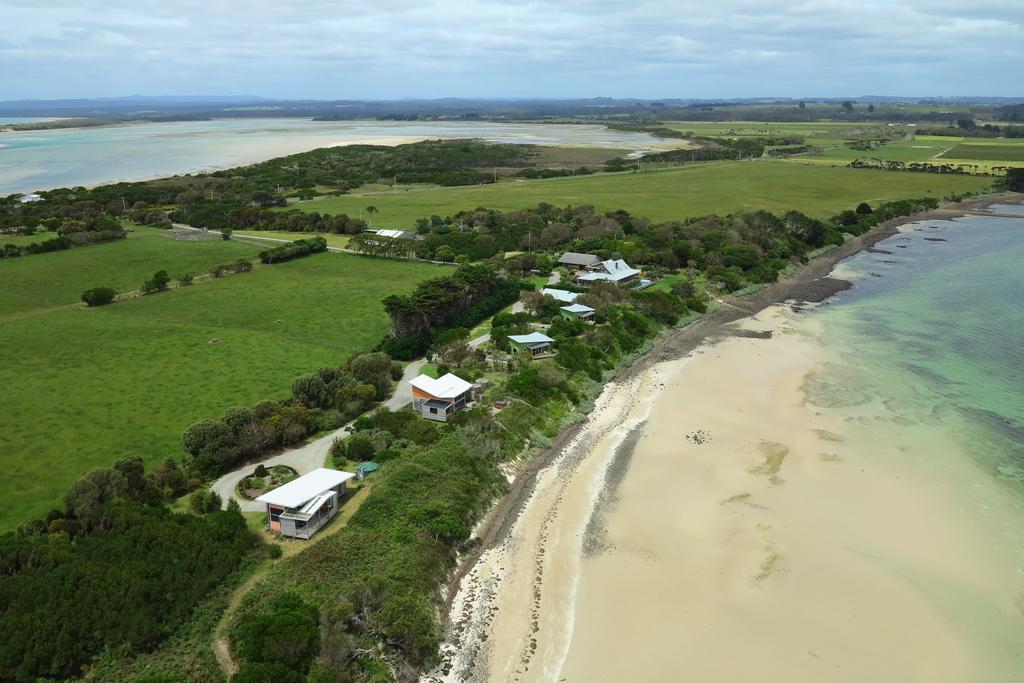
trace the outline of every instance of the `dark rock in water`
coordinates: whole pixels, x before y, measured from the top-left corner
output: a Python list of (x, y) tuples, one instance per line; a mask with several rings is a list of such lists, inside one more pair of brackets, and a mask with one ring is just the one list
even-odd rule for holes
[(878, 273), (872, 272), (867, 273), (871, 276), (880, 278), (884, 276), (883, 275)]
[(938, 242), (947, 242), (948, 240), (941, 238), (925, 237), (927, 238), (924, 238), (925, 241)]
[(908, 247), (908, 245), (896, 245), (897, 248), (904, 248), (904, 249)]
[(894, 252), (887, 250), (881, 249), (873, 247), (869, 247), (865, 250), (869, 253), (882, 254), (891, 254)]
[(880, 262), (888, 264), (897, 264), (901, 262), (894, 260), (883, 260)]

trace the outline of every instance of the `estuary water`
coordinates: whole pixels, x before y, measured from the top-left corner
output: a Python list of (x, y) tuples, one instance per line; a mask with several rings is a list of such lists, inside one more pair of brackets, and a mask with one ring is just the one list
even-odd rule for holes
[(609, 130), (603, 126), (445, 121), (429, 122), (340, 121), (324, 122), (293, 118), (253, 119), (247, 118), (192, 122), (140, 123), (100, 127), (22, 132), (0, 132), (0, 195), (78, 185), (89, 186), (123, 180), (139, 180), (237, 166), (322, 147), (350, 144), (393, 144), (439, 138), (478, 138), (497, 143), (579, 146), (621, 149), (625, 153), (672, 148), (680, 142), (660, 140), (647, 134)]

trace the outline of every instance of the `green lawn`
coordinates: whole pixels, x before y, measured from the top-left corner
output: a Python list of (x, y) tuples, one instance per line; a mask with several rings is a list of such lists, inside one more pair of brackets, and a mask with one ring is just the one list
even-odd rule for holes
[(31, 311), (78, 302), (83, 291), (96, 286), (111, 286), (120, 291), (131, 291), (139, 289), (143, 281), (164, 268), (174, 278), (186, 273), (196, 275), (206, 272), (214, 265), (243, 258), (253, 259), (263, 247), (244, 242), (225, 241), (193, 242), (172, 240), (167, 231), (151, 228), (137, 228), (124, 240), (87, 246), (56, 252), (24, 256), (0, 261), (0, 321), (11, 314)]
[[(10, 352), (0, 370), (0, 414), (4, 415), (4, 440), (0, 455), (0, 529), (9, 528), (59, 504), (61, 494), (79, 476), (125, 455), (141, 455), (150, 466), (169, 455), (181, 456), (180, 436), (184, 428), (199, 419), (216, 416), (229, 407), (287, 395), (293, 378), (323, 365), (341, 363), (353, 350), (370, 348), (387, 332), (389, 321), (380, 302), (387, 294), (410, 291), (420, 280), (447, 272), (447, 267), (327, 253), (95, 309), (63, 307), (0, 320), (0, 343)], [(100, 282), (135, 282), (142, 273), (120, 274), (118, 268), (152, 270), (154, 261), (137, 258), (142, 236), (126, 242), (0, 262), (6, 311), (17, 305), (21, 293), (20, 309), (76, 299), (84, 281), (93, 284), (94, 275), (85, 276), (79, 269), (104, 275)], [(246, 250), (240, 242), (176, 243), (173, 252), (180, 257), (179, 248)], [(166, 250), (160, 262), (175, 273), (185, 260), (195, 266), (195, 256), (172, 258)], [(11, 282), (30, 282), (11, 293)], [(224, 251), (209, 262), (223, 261)]]
[(294, 206), (310, 211), (353, 214), (360, 207), (373, 203), (381, 212), (374, 218), (374, 226), (408, 228), (418, 218), (437, 214), (443, 216), (480, 207), (508, 210), (527, 208), (544, 201), (558, 206), (592, 204), (602, 212), (621, 208), (656, 221), (756, 209), (779, 211), (798, 209), (818, 217), (826, 217), (863, 201), (878, 202), (887, 200), (983, 189), (991, 185), (991, 179), (820, 166), (782, 161), (759, 161), (709, 163), (643, 173), (600, 174), (595, 176), (501, 183), (474, 187), (442, 188), (376, 195), (349, 195), (300, 203)]

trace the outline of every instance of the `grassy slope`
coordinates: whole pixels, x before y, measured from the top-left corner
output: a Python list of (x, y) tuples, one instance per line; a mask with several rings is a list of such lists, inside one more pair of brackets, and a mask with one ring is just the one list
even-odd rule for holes
[(216, 264), (244, 258), (253, 259), (263, 247), (249, 243), (220, 241), (192, 242), (171, 240), (166, 231), (152, 228), (137, 228), (126, 240), (80, 247), (64, 251), (32, 255), (0, 261), (0, 320), (8, 314), (79, 302), (82, 291), (97, 286), (111, 286), (121, 291), (138, 290), (144, 280), (158, 270), (166, 269), (173, 278), (185, 273), (196, 275), (207, 271)]
[[(151, 465), (170, 455), (179, 455), (181, 430), (198, 419), (215, 416), (228, 407), (287, 395), (293, 377), (324, 365), (341, 362), (353, 350), (370, 347), (385, 333), (389, 323), (380, 301), (386, 294), (410, 291), (418, 281), (443, 273), (444, 267), (333, 254), (322, 254), (99, 309), (62, 308), (3, 322), (0, 331), (2, 347), (18, 350), (16, 361), (0, 365), (0, 414), (5, 415), (4, 448), (0, 450), (0, 529), (8, 528), (53, 507), (72, 480), (123, 455), (139, 454)], [(76, 255), (75, 251), (24, 259), (26, 264), (35, 263), (35, 300), (62, 300), (67, 270), (59, 257)], [(113, 271), (125, 261), (113, 250), (91, 267)], [(164, 254), (169, 270), (176, 261)]]
[[(270, 231), (259, 231), (245, 230), (243, 231), (234, 231), (234, 235), (249, 235), (259, 237), (264, 237), (294, 241), (294, 240), (303, 239), (314, 236), (314, 234), (310, 234), (298, 232)], [(326, 238), (328, 246), (333, 247), (344, 248), (348, 246), (350, 235), (325, 233), (321, 235)], [(266, 248), (274, 245), (264, 244), (260, 248)]]
[(864, 200), (876, 202), (885, 200), (982, 189), (992, 182), (987, 179), (814, 166), (783, 161), (754, 161), (693, 165), (656, 172), (616, 174), (507, 183), (476, 187), (444, 188), (375, 195), (348, 195), (297, 204), (305, 210), (354, 215), (358, 208), (373, 203), (381, 212), (373, 219), (376, 227), (408, 227), (419, 217), (451, 214), (461, 210), (483, 207), (509, 210), (530, 207), (544, 201), (557, 205), (593, 204), (600, 210), (626, 209), (635, 214), (658, 221), (750, 209), (781, 211), (797, 208), (818, 217), (826, 217)]

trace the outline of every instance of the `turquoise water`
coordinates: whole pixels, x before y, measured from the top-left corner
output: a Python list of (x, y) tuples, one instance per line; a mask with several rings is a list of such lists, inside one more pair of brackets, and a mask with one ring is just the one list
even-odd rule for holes
[[(854, 280), (855, 286), (835, 297), (814, 313), (824, 324), (826, 343), (841, 350), (848, 367), (832, 375), (833, 402), (850, 404), (873, 399), (888, 401), (892, 418), (923, 423), (955, 440), (991, 474), (1024, 493), (1024, 246), (1024, 219), (970, 216), (950, 221), (930, 221), (909, 226), (913, 229), (879, 243), (876, 248), (892, 253), (861, 253), (841, 265), (837, 274)], [(1022, 213), (1022, 207), (995, 207), (1001, 212)]]
[(389, 122), (367, 121), (314, 122), (308, 119), (223, 119), (199, 122), (143, 123), (103, 127), (22, 132), (0, 132), (0, 195), (78, 185), (89, 186), (121, 180), (137, 180), (241, 165), (326, 146), (393, 139), (446, 138), (480, 138), (491, 142), (524, 144), (589, 146), (638, 151), (666, 145), (648, 134), (608, 130), (602, 126), (444, 121), (436, 122)]

